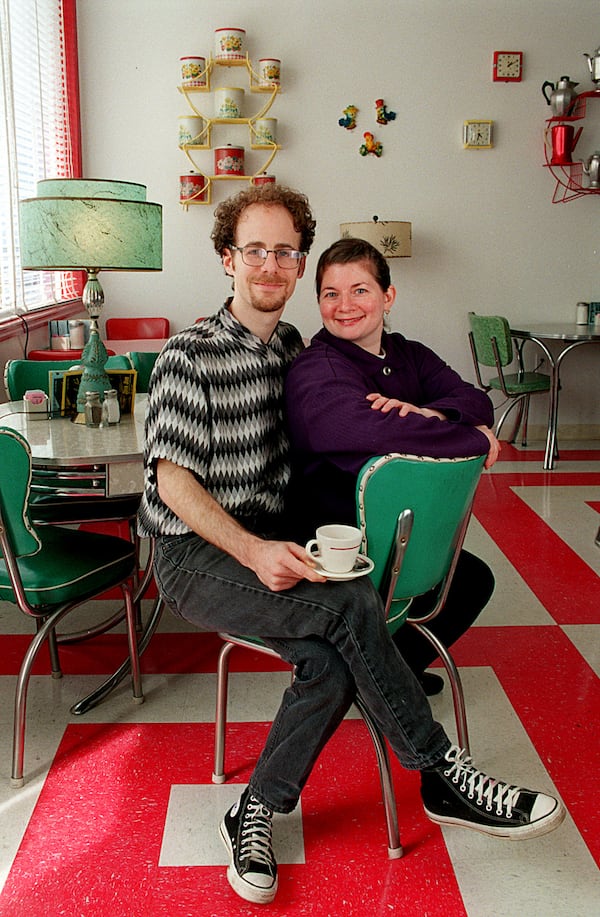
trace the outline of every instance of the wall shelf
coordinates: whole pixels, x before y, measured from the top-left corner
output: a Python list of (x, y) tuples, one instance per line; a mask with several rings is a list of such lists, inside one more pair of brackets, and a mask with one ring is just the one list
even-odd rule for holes
[[(238, 60), (223, 60), (210, 57), (206, 67), (201, 76), (206, 78), (206, 86), (187, 87), (181, 84), (177, 90), (184, 96), (193, 115), (202, 119), (205, 126), (195, 139), (203, 142), (180, 144), (195, 172), (201, 174), (205, 180), (205, 184), (190, 197), (179, 201), (184, 209), (193, 204), (206, 205), (211, 204), (211, 187), (214, 181), (243, 180), (251, 183), (259, 176), (267, 171), (276, 154), (282, 147), (275, 142), (257, 142), (256, 122), (265, 117), (271, 108), (281, 86), (277, 84), (260, 85), (258, 76), (253, 69), (248, 56)], [(259, 111), (250, 117), (236, 118), (208, 117), (194, 101), (196, 94), (204, 94), (212, 92), (210, 78), (216, 67), (232, 67), (245, 68), (248, 74), (250, 92), (269, 95)], [(267, 151), (269, 155), (259, 168), (249, 174), (206, 175), (194, 157), (194, 153), (213, 149), (213, 127), (223, 125), (235, 127), (241, 125), (246, 126), (249, 131), (250, 149)]]
[(589, 99), (600, 99), (600, 89), (581, 93), (577, 96), (572, 113), (566, 116), (557, 116), (547, 119), (544, 134), (544, 149), (545, 161), (544, 166), (549, 169), (556, 183), (551, 203), (567, 202), (588, 195), (600, 194), (600, 188), (591, 188), (585, 184), (583, 165), (582, 161), (575, 161), (571, 163), (557, 163), (552, 161), (552, 151), (551, 128), (562, 123), (568, 124), (585, 120), (587, 113), (587, 104)]

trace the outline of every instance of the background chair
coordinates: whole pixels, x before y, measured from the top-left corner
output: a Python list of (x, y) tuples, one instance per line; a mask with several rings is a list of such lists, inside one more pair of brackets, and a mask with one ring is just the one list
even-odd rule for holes
[(138, 372), (136, 383), (136, 392), (147, 393), (151, 373), (159, 353), (155, 352), (131, 351), (127, 355), (132, 366)]
[(125, 605), (134, 701), (141, 703), (143, 699), (136, 635), (136, 623), (131, 586), (136, 564), (135, 548), (130, 542), (115, 537), (54, 526), (38, 528), (32, 524), (29, 514), (29, 493), (31, 477), (31, 452), (27, 441), (15, 431), (0, 426), (0, 599), (14, 603), (24, 613), (36, 620), (37, 631), (24, 657), (18, 676), (15, 697), (11, 784), (16, 787), (22, 787), (27, 691), (32, 668), (43, 642), (48, 641), (53, 678), (61, 675), (55, 629), (59, 622), (83, 602), (97, 597), (110, 588), (120, 586)]
[[(509, 402), (496, 425), (495, 434), (499, 439), (500, 431), (510, 411), (518, 404), (519, 410), (511, 442), (515, 442), (520, 426), (522, 430), (522, 445), (527, 445), (527, 430), (530, 396), (534, 394), (550, 392), (550, 379), (548, 375), (537, 372), (525, 372), (519, 357), (520, 369), (517, 373), (505, 374), (502, 369), (511, 364), (514, 358), (513, 345), (509, 324), (506, 318), (499, 316), (481, 316), (469, 311), (468, 317), (470, 326), (469, 339), (478, 385), (487, 392), (494, 389), (502, 392)], [(494, 367), (498, 375), (483, 382), (479, 366)]]
[[(444, 460), (390, 454), (372, 459), (363, 467), (357, 482), (357, 517), (363, 536), (361, 551), (375, 561), (371, 579), (381, 595), (389, 628), (392, 633), (405, 624), (416, 627), (435, 647), (447, 671), (451, 685), (459, 744), (470, 751), (463, 691), (459, 673), (449, 652), (427, 626), (444, 605), (467, 529), (472, 503), (485, 457)], [(224, 768), (228, 686), (229, 656), (233, 646), (242, 646), (274, 656), (279, 655), (256, 637), (220, 633), (224, 643), (218, 659), (213, 783), (222, 783), (226, 780)], [(402, 856), (393, 786), (385, 739), (358, 695), (356, 704), (367, 726), (374, 744), (378, 764), (388, 837), (388, 853), (391, 859)], [(412, 619), (410, 609), (413, 598), (435, 590), (431, 610), (426, 616)]]
[[(73, 360), (45, 360), (15, 359), (6, 361), (4, 372), (4, 386), (10, 401), (21, 400), (28, 389), (40, 389), (49, 395), (49, 370), (69, 370), (73, 365)], [(124, 354), (109, 356), (106, 365), (106, 369), (131, 369), (132, 367), (128, 357)]]
[[(94, 476), (90, 473), (86, 481), (81, 475), (75, 483), (77, 493), (73, 495), (64, 492), (73, 486), (49, 469), (34, 472), (30, 493), (29, 511), (35, 525), (53, 525), (110, 524), (115, 526), (117, 533), (130, 540), (139, 556), (139, 544), (136, 529), (136, 518), (140, 500), (140, 495), (130, 495), (106, 497), (94, 486)], [(73, 364), (69, 361), (40, 362), (33, 360), (10, 360), (5, 364), (4, 383), (10, 401), (20, 400), (28, 389), (40, 389), (48, 393), (48, 374), (50, 370), (68, 370)], [(97, 634), (111, 628), (122, 619), (125, 612), (121, 611), (99, 626), (83, 633), (61, 636), (61, 642), (68, 642)], [(131, 363), (126, 355), (116, 355), (108, 358), (107, 369), (132, 369)]]
[(106, 340), (132, 340), (144, 338), (155, 338), (160, 339), (169, 337), (170, 331), (170, 323), (167, 318), (159, 317), (149, 317), (127, 318), (113, 317), (107, 319), (105, 325)]

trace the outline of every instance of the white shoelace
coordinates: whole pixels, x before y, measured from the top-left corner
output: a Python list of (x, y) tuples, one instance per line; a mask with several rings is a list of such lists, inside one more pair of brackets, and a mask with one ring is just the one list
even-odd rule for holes
[(452, 766), (444, 771), (445, 776), (450, 777), (455, 785), (461, 784), (459, 788), (460, 792), (465, 793), (468, 788), (467, 796), (469, 800), (476, 799), (476, 804), (480, 806), (485, 802), (486, 812), (493, 812), (494, 802), (496, 806), (496, 815), (511, 818), (513, 808), (517, 802), (521, 789), (501, 782), (481, 772), (473, 766), (471, 757), (466, 754), (465, 750), (453, 745), (444, 757)]
[(247, 802), (240, 838), (240, 860), (247, 859), (260, 863), (272, 868), (274, 864), (271, 842), (272, 838), (272, 824), (270, 811), (258, 800), (251, 795)]

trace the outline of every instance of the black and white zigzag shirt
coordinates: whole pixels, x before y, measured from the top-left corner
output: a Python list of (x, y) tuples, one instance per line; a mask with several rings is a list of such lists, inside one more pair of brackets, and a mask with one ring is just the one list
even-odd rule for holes
[(161, 500), (157, 490), (155, 467), (158, 459), (163, 458), (188, 469), (225, 510), (249, 527), (256, 520), (282, 513), (283, 492), (289, 479), (288, 442), (283, 423), (282, 393), (285, 371), (303, 347), (299, 332), (291, 325), (280, 322), (267, 345), (239, 323), (228, 310), (227, 303), (217, 313), (178, 333), (168, 340), (155, 364), (149, 388), (144, 459), (145, 487), (138, 517), (138, 532), (144, 536), (187, 534), (190, 530)]

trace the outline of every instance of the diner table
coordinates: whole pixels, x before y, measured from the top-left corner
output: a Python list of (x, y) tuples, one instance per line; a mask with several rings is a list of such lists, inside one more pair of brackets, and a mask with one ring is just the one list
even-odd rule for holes
[[(143, 462), (144, 422), (147, 398), (146, 394), (138, 394), (135, 398), (133, 415), (124, 414), (118, 424), (105, 427), (93, 428), (74, 422), (68, 417), (33, 416), (26, 412), (23, 401), (0, 403), (0, 425), (18, 431), (28, 440), (32, 455), (32, 490), (75, 498), (95, 493), (100, 497), (109, 497), (141, 494), (143, 489)], [(130, 671), (129, 658), (98, 688), (71, 708), (72, 713), (81, 714), (95, 706), (115, 688)], [(158, 624), (162, 608), (161, 602), (157, 600), (140, 635), (138, 647), (140, 655), (144, 652)], [(146, 569), (134, 596), (134, 602), (139, 602), (147, 590), (152, 580), (153, 541), (151, 543)]]
[[(117, 354), (125, 354), (133, 351), (142, 352), (160, 352), (168, 338), (149, 339), (145, 338), (123, 340), (117, 339), (103, 341), (109, 356)], [(28, 359), (41, 360), (81, 360), (82, 349), (56, 350), (46, 349), (34, 349), (28, 352)]]
[[(572, 322), (560, 323), (545, 322), (539, 323), (520, 322), (511, 327), (511, 335), (515, 340), (521, 366), (523, 367), (523, 348), (528, 341), (535, 343), (542, 351), (548, 361), (550, 372), (550, 385), (546, 441), (543, 468), (551, 471), (558, 456), (558, 416), (560, 385), (560, 372), (563, 361), (570, 352), (584, 344), (600, 344), (600, 329), (591, 324), (580, 325)], [(550, 345), (558, 345), (559, 353), (553, 352)], [(595, 391), (594, 387), (589, 387), (588, 391)]]
[(123, 340), (117, 339), (111, 339), (104, 342), (107, 349), (111, 349), (115, 354), (125, 354), (131, 352), (160, 352), (168, 338), (159, 338), (155, 339), (147, 338), (140, 338), (138, 339)]

